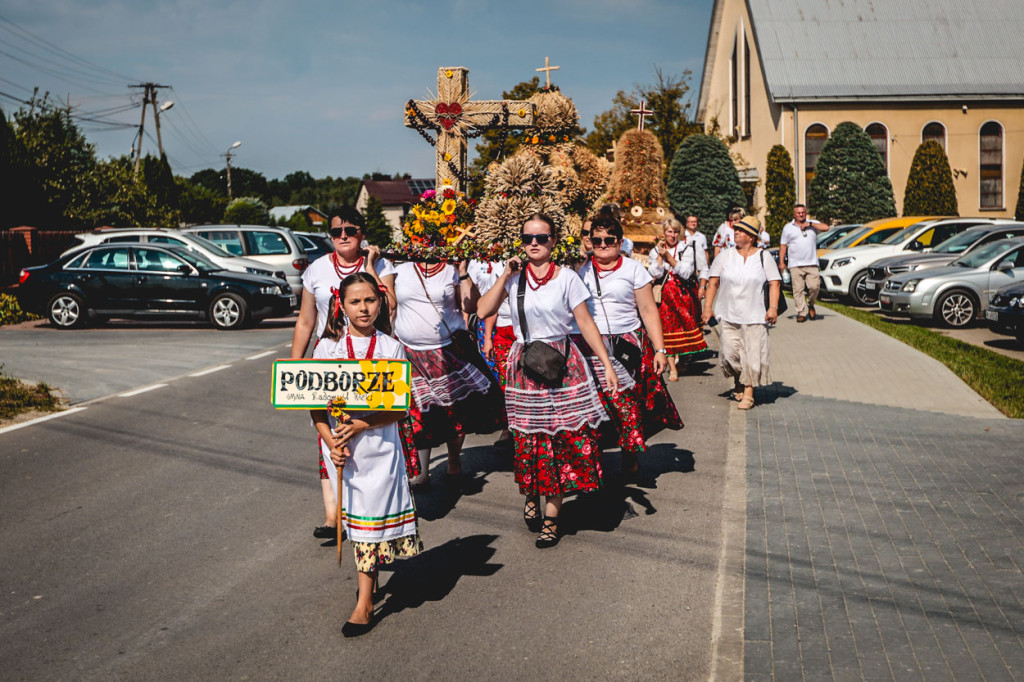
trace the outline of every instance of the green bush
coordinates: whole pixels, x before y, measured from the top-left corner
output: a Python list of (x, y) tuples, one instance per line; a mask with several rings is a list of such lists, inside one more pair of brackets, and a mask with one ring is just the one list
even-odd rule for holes
[(811, 184), (807, 210), (824, 223), (863, 223), (877, 219), (896, 215), (892, 186), (881, 157), (867, 133), (855, 123), (843, 122), (838, 125), (822, 149)]
[(34, 409), (50, 411), (58, 409), (59, 405), (59, 399), (51, 393), (49, 386), (41, 382), (37, 385), (27, 384), (4, 374), (0, 365), (0, 419), (8, 419), (21, 412)]
[(794, 205), (796, 204), (794, 171), (791, 157), (787, 149), (781, 145), (775, 145), (770, 150), (767, 159), (765, 187), (766, 197), (766, 209), (765, 228), (770, 235), (772, 244), (778, 244), (783, 227), (791, 219)]
[(1017, 203), (1016, 205), (1015, 216), (1016, 220), (1020, 221), (1024, 220), (1024, 168), (1022, 168), (1020, 186)]
[(747, 206), (747, 199), (741, 186), (736, 168), (724, 143), (716, 137), (704, 134), (689, 135), (677, 148), (670, 165), (667, 188), (670, 205), (673, 211), (679, 215), (693, 214), (698, 217), (700, 230), (710, 237), (714, 234), (721, 222), (725, 220), (730, 208)]
[(24, 312), (20, 307), (17, 300), (14, 296), (7, 294), (0, 294), (0, 326), (15, 324), (29, 320), (41, 319), (39, 316), (29, 313)]
[(224, 212), (223, 223), (237, 225), (268, 225), (270, 218), (269, 209), (263, 201), (255, 197), (240, 197), (230, 202)]
[(933, 140), (929, 140), (918, 146), (913, 158), (905, 190), (903, 212), (903, 216), (959, 216), (957, 199), (948, 158), (941, 144)]

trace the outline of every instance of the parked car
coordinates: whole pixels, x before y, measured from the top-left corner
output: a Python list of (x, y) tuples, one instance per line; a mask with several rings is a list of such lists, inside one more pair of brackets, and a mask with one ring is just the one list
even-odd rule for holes
[(285, 272), (272, 270), (264, 263), (235, 255), (204, 238), (198, 235), (167, 228), (106, 228), (76, 235), (76, 244), (61, 254), (65, 255), (84, 246), (106, 243), (150, 243), (180, 246), (199, 253), (225, 270), (285, 279)]
[(283, 270), (294, 294), (298, 295), (302, 291), (301, 275), (310, 262), (305, 250), (289, 228), (249, 225), (205, 225), (187, 228), (186, 232), (200, 235), (233, 254), (246, 257), (272, 266), (274, 270)]
[(893, 234), (907, 226), (926, 219), (922, 217), (911, 217), (907, 218), (887, 218), (871, 221), (852, 231), (824, 248), (819, 246), (818, 251), (819, 258), (830, 251), (857, 246), (879, 243), (883, 241)]
[(868, 292), (865, 285), (870, 266), (883, 258), (896, 255), (925, 251), (978, 222), (969, 220), (965, 223), (958, 219), (925, 219), (914, 223), (896, 232), (880, 243), (837, 249), (818, 259), (823, 285), (830, 295), (848, 298), (858, 305), (869, 305), (877, 300), (877, 292)]
[(909, 317), (914, 320), (934, 320), (940, 324), (955, 328), (966, 327), (973, 323), (987, 306), (992, 295), (1000, 288), (1024, 280), (1024, 236), (987, 244), (953, 261), (949, 266), (933, 269), (922, 273), (910, 272), (894, 276), (888, 280), (879, 296), (879, 302), (882, 309), (895, 315)]
[(334, 252), (334, 246), (328, 234), (317, 232), (299, 232), (293, 231), (293, 233), (299, 240), (305, 250), (310, 264), (322, 256)]
[(865, 288), (870, 292), (881, 291), (886, 280), (893, 275), (911, 271), (917, 271), (944, 266), (978, 247), (1000, 240), (1024, 235), (1024, 223), (1003, 219), (997, 219), (988, 224), (976, 225), (946, 240), (927, 253), (915, 253), (911, 255), (902, 255), (881, 259), (868, 268), (868, 276), (865, 282)]
[(999, 289), (992, 297), (990, 304), (985, 311), (985, 317), (991, 330), (996, 333), (1015, 336), (1019, 345), (1024, 346), (1024, 282), (1020, 282)]
[(50, 264), (22, 269), (15, 294), (23, 310), (47, 316), (58, 329), (71, 329), (113, 317), (206, 319), (219, 329), (236, 329), (264, 318), (289, 314), (297, 302), (286, 283), (276, 278), (226, 271), (201, 255), (185, 248), (148, 244), (122, 244), (114, 243), (80, 248)]
[(832, 227), (826, 231), (818, 235), (816, 243), (818, 249), (822, 249), (827, 248), (851, 232), (861, 227), (861, 224), (845, 224)]

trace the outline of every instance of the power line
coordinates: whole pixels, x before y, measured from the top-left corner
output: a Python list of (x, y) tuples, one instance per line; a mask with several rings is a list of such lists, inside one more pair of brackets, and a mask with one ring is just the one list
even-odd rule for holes
[[(199, 138), (211, 151), (216, 152), (217, 147), (211, 143), (209, 139), (204, 135), (202, 131), (198, 126), (188, 110), (182, 101), (181, 106), (185, 113), (185, 117), (190, 124), (192, 128), (197, 134)], [(181, 101), (181, 95), (171, 86), (171, 92), (177, 101)]]
[(82, 78), (99, 84), (108, 85), (120, 85), (123, 81), (115, 80), (108, 76), (98, 76), (94, 73), (74, 66), (69, 66), (32, 52), (0, 38), (0, 44), (19, 51), (39, 61), (50, 65), (68, 75), (78, 78)]
[[(95, 88), (74, 81), (68, 78), (64, 75), (52, 69), (38, 65), (4, 51), (0, 51), (0, 55), (4, 55), (33, 69), (52, 76), (72, 85), (96, 92)], [(109, 85), (108, 82), (103, 84)]]

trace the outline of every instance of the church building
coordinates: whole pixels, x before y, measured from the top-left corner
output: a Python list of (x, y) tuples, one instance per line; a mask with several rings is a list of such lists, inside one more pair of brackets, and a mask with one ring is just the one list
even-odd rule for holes
[(1024, 150), (1024, 2), (1018, 0), (714, 0), (696, 120), (736, 140), (731, 148), (743, 182), (759, 182), (753, 203), (762, 216), (765, 207), (764, 182), (768, 151), (777, 143), (786, 147), (793, 158), (798, 202), (805, 202), (820, 150), (837, 124), (850, 120), (865, 129), (881, 154), (892, 182), (897, 210), (902, 213), (903, 197), (914, 152), (923, 141), (936, 140), (945, 148), (952, 170), (960, 214), (1012, 218), (1016, 207)]

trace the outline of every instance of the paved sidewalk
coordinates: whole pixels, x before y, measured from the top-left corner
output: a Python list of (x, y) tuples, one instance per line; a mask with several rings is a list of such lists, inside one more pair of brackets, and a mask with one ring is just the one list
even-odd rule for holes
[[(749, 680), (1017, 679), (1024, 676), (1024, 514), (1020, 511), (1024, 493), (1024, 421), (1005, 419), (942, 366), (913, 349), (852, 320), (826, 311), (823, 319), (799, 325), (787, 318), (771, 333), (774, 387), (758, 396), (767, 401), (730, 425), (745, 431), (745, 481), (727, 483), (746, 488), (745, 541), (726, 548), (726, 566), (743, 566), (742, 624), (730, 631), (726, 621), (719, 649), (729, 651), (729, 637), (743, 630), (743, 676)], [(738, 601), (727, 597), (722, 607), (725, 620)], [(731, 449), (729, 467), (738, 465)]]

